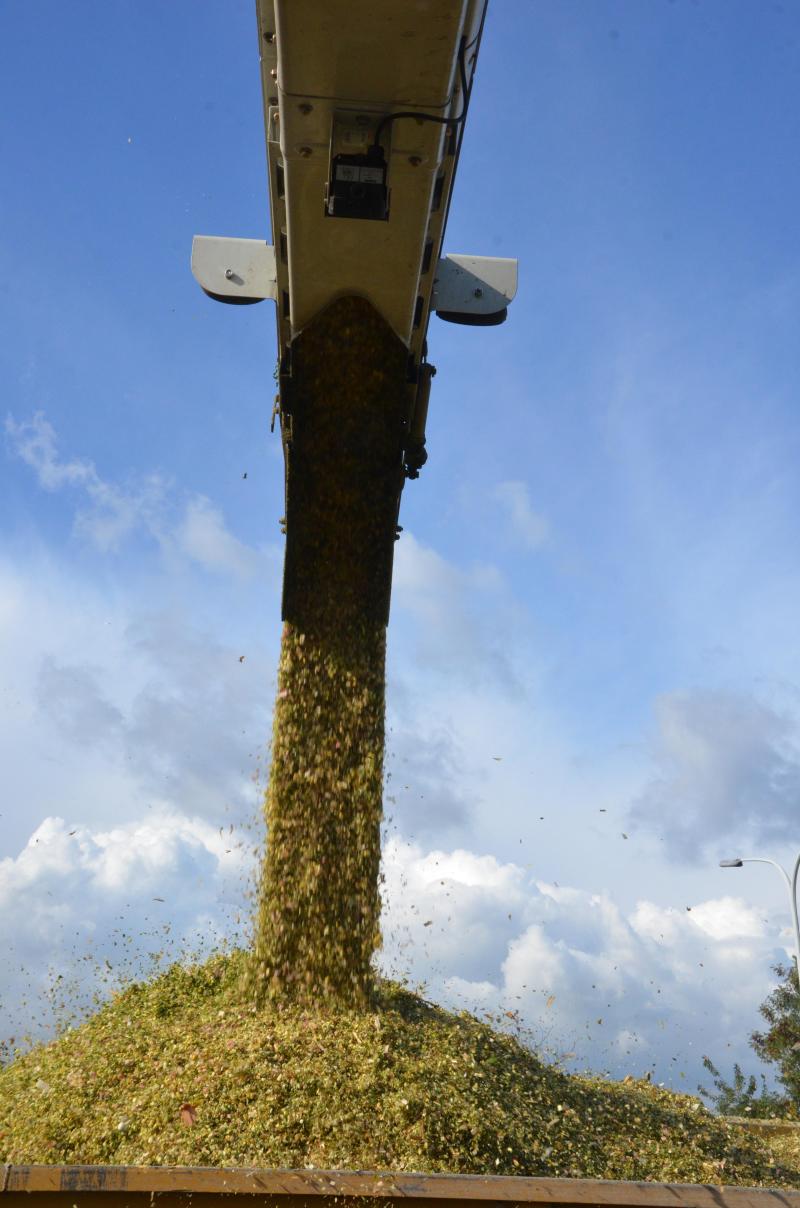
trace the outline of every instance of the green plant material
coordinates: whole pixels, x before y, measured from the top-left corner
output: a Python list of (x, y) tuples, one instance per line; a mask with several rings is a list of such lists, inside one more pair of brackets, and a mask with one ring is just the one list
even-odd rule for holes
[(351, 629), (349, 653), (317, 637), (299, 634), (287, 623), (283, 637), (273, 735), (271, 772), (266, 804), (268, 838), (258, 904), (251, 983), (262, 994), (311, 1000), (329, 997), (352, 1003), (367, 1001), (374, 981), (370, 961), (380, 942), (380, 906), (379, 885), (384, 709), (385, 632), (382, 626), (365, 625), (355, 635)]
[(793, 1128), (787, 1128), (783, 1131), (767, 1132), (762, 1137), (776, 1163), (788, 1169), (795, 1171), (800, 1170), (800, 1124)]
[(786, 1089), (788, 1099), (795, 1114), (800, 1112), (800, 994), (797, 969), (794, 963), (791, 968), (779, 965), (773, 970), (782, 980), (760, 1007), (760, 1013), (769, 1026), (766, 1031), (752, 1033), (751, 1045), (762, 1060), (777, 1066), (779, 1080)]
[(369, 1008), (344, 1008), (325, 1000), (313, 1008), (296, 1003), (256, 1005), (241, 989), (247, 954), (240, 952), (192, 967), (176, 966), (150, 982), (131, 985), (80, 1027), (19, 1057), (0, 1073), (0, 1160), (12, 1162), (231, 1165), (593, 1177), (800, 1187), (798, 1167), (776, 1167), (764, 1141), (709, 1113), (698, 1100), (661, 1090), (646, 1082), (615, 1083), (570, 1075), (543, 1063), (516, 1039), (466, 1014), (451, 1014), (392, 984), (381, 983)]
[(733, 1081), (728, 1084), (708, 1056), (703, 1058), (703, 1066), (713, 1077), (714, 1092), (698, 1085), (698, 1092), (712, 1103), (716, 1112), (725, 1116), (749, 1116), (755, 1119), (769, 1119), (782, 1118), (791, 1113), (791, 1105), (786, 1096), (769, 1090), (764, 1074), (760, 1075), (761, 1085), (759, 1090), (756, 1075), (746, 1076), (737, 1062), (733, 1067)]
[(261, 880), (250, 982), (259, 995), (312, 1001), (330, 997), (352, 1005), (368, 1001), (373, 985), (371, 959), (379, 943), (379, 881), (384, 735), (385, 635), (399, 494), (403, 483), (402, 456), (405, 410), (408, 404), (407, 349), (365, 298), (342, 297), (324, 310), (292, 343), (290, 373), (281, 378), (281, 418), (287, 468), (287, 540), (283, 599), (284, 625), (273, 730), (271, 771), (266, 799), (267, 845)]
[(400, 495), (404, 481), (403, 449), (409, 409), (408, 349), (365, 298), (343, 296), (324, 309), (292, 342), (290, 371), (281, 378), (281, 424), (286, 462), (286, 548), (282, 614), (300, 633), (315, 633), (326, 642), (348, 651), (359, 641), (362, 626), (370, 622), (385, 627), (388, 620), (391, 575)]

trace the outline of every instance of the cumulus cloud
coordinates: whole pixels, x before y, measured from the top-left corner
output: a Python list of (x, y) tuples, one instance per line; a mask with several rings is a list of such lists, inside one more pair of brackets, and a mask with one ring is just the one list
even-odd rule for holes
[[(257, 764), (257, 753), (266, 740), (270, 704), (263, 686), (269, 682), (265, 659), (251, 656), (249, 668), (241, 664), (233, 649), (216, 641), (208, 634), (185, 629), (178, 617), (163, 614), (147, 617), (130, 626), (122, 638), (123, 656), (139, 687), (121, 684), (105, 669), (45, 656), (38, 673), (36, 697), (39, 715), (67, 745), (102, 754), (124, 766), (139, 787), (142, 806), (155, 796), (209, 817), (217, 817), (227, 808), (240, 816), (253, 807), (255, 794), (252, 778)], [(262, 680), (253, 672), (260, 667)]]
[[(770, 963), (784, 954), (776, 930), (739, 898), (711, 898), (680, 911), (643, 900), (627, 913), (608, 895), (542, 881), (518, 865), (463, 848), (430, 850), (395, 836), (384, 848), (383, 970), (425, 985), (425, 995), (446, 1005), (499, 1015), (505, 1025), (573, 1067), (606, 1069), (616, 1076), (650, 1070), (656, 1079), (693, 1091), (703, 1075), (701, 1057), (707, 1052), (726, 1069), (736, 1059), (749, 1069), (756, 1065), (746, 1040), (757, 1021), (757, 1006), (771, 989)], [(51, 1026), (46, 990), (55, 975), (82, 988), (73, 1001), (142, 971), (150, 955), (165, 948), (174, 957), (182, 950), (205, 951), (227, 939), (240, 942), (248, 927), (246, 896), (255, 872), (253, 834), (161, 807), (150, 819), (96, 829), (49, 816), (35, 831), (19, 853), (0, 862), (0, 942), (8, 956), (0, 973), (0, 1036), (15, 1030), (30, 1016), (40, 1032)]]
[(494, 565), (477, 563), (467, 568), (459, 567), (416, 539), (412, 533), (404, 532), (395, 555), (392, 602), (393, 619), (417, 665), (472, 685), (489, 683), (518, 698), (523, 690), (507, 639), (510, 628), (519, 623), (519, 614), (505, 581)]
[(504, 531), (507, 537), (527, 550), (536, 550), (546, 543), (549, 537), (549, 526), (545, 518), (535, 511), (531, 503), (527, 485), (520, 481), (506, 481), (496, 485), (491, 493), (491, 497), (500, 510), (505, 522)]
[(656, 1078), (693, 1091), (703, 1075), (702, 1056), (708, 1052), (727, 1069), (734, 1059), (751, 1069), (757, 1064), (746, 1040), (758, 1021), (757, 1008), (772, 986), (771, 963), (785, 956), (785, 938), (742, 900), (726, 897), (706, 900), (679, 910), (643, 900), (627, 913), (609, 895), (538, 881), (519, 866), (463, 850), (433, 852), (395, 838), (386, 849), (385, 969), (408, 973), (425, 984), (428, 996), (444, 1002), (500, 1013), (557, 1056), (575, 1067), (607, 1068), (614, 1075), (651, 1070)]
[(87, 664), (62, 664), (51, 655), (45, 655), (42, 659), (37, 682), (37, 700), (42, 713), (49, 716), (63, 735), (70, 740), (82, 744), (104, 745), (111, 738), (121, 733), (124, 725), (124, 713), (105, 697), (98, 680), (101, 671)]
[(249, 578), (258, 572), (261, 557), (258, 552), (236, 538), (226, 527), (221, 513), (206, 497), (200, 496), (189, 501), (177, 532), (178, 545), (187, 555), (206, 569), (219, 573), (229, 573), (240, 578)]
[(0, 806), (1, 852), (23, 841), (36, 821), (52, 813), (65, 814), (94, 827), (145, 816), (158, 800), (176, 810), (210, 819), (251, 817), (258, 809), (274, 685), (274, 652), (263, 645), (260, 631), (239, 615), (234, 603), (226, 600), (225, 637), (182, 605), (173, 591), (170, 607), (153, 612), (117, 592), (93, 588), (39, 559), (23, 572), (0, 559), (0, 764), (3, 768), (3, 791)]
[(33, 470), (40, 486), (50, 493), (72, 488), (88, 502), (77, 506), (73, 527), (75, 533), (103, 553), (119, 551), (125, 541), (138, 531), (153, 539), (166, 556), (185, 559), (211, 572), (246, 579), (268, 570), (274, 574), (280, 559), (278, 548), (269, 546), (257, 550), (243, 543), (228, 530), (221, 512), (206, 496), (194, 496), (180, 506), (173, 486), (157, 472), (122, 486), (102, 478), (92, 461), (82, 459), (63, 460), (59, 455), (57, 433), (41, 411), (28, 420), (19, 422), (9, 415), (4, 424), (11, 451)]
[(256, 804), (259, 760), (268, 735), (271, 700), (272, 667), (264, 651), (255, 649), (242, 662), (232, 647), (204, 632), (185, 632), (179, 618), (161, 614), (131, 629), (131, 640), (137, 655), (159, 671), (130, 702), (123, 742), (126, 761), (150, 792), (161, 795), (167, 792), (178, 803), (211, 818), (228, 806), (240, 817)]
[(740, 854), (731, 845), (780, 843), (798, 837), (798, 802), (800, 798), (800, 752), (797, 727), (792, 718), (755, 699), (716, 690), (666, 695), (657, 702), (654, 756), (658, 771), (631, 807), (631, 820), (664, 836), (669, 853), (680, 860), (696, 860), (710, 850), (721, 856)]
[(135, 487), (125, 490), (103, 479), (92, 462), (84, 459), (63, 460), (59, 457), (56, 432), (42, 412), (37, 412), (29, 421), (16, 422), (12, 416), (6, 418), (5, 429), (14, 453), (33, 470), (41, 487), (52, 493), (67, 487), (79, 489), (89, 499), (89, 506), (77, 509), (74, 529), (103, 552), (117, 550), (124, 539), (142, 525), (153, 535), (158, 536), (167, 487), (160, 475), (152, 474)]
[(0, 944), (5, 955), (0, 982), (0, 1036), (20, 1034), (47, 1035), (59, 1017), (51, 1012), (55, 1001), (66, 1000), (65, 1010), (74, 1009), (147, 969), (151, 958), (161, 953), (176, 958), (183, 952), (205, 952), (244, 933), (243, 904), (254, 871), (251, 836), (232, 827), (215, 827), (201, 819), (164, 811), (142, 821), (97, 831), (54, 816), (44, 819), (17, 856), (0, 861)]
[(476, 782), (470, 785), (464, 773), (464, 753), (461, 745), (448, 727), (440, 722), (427, 731), (424, 718), (400, 712), (396, 706), (391, 709), (385, 766), (387, 771), (386, 812), (407, 837), (425, 836), (429, 841), (465, 827), (469, 823), (478, 800)]

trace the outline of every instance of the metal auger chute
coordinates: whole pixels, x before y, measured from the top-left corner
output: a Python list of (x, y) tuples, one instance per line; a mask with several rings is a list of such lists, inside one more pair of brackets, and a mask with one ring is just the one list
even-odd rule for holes
[[(391, 499), (393, 545), (403, 480), (416, 477), (426, 458), (425, 425), (433, 368), (427, 361), (427, 329), (431, 311), (450, 322), (488, 327), (503, 321), (518, 284), (516, 260), (442, 253), (442, 245), (486, 12), (486, 0), (430, 0), (422, 7), (398, 0), (257, 0), (273, 244), (257, 240), (196, 236), (192, 246), (192, 271), (203, 289), (216, 300), (242, 304), (270, 298), (276, 302), (280, 379), (278, 404), (287, 468), (287, 556), (284, 574), (284, 616), (295, 595), (293, 577), (303, 573), (303, 559), (294, 538), (301, 521), (292, 502), (304, 494), (292, 480), (300, 465), (313, 467), (314, 407), (298, 361), (299, 340), (331, 306), (346, 298), (360, 298), (374, 310), (402, 347), (402, 414), (396, 439), (396, 466), (382, 476)], [(297, 456), (297, 399), (303, 399), (305, 439), (312, 445)], [(346, 393), (354, 387), (343, 376), (337, 387)], [(365, 346), (363, 375), (373, 372)], [(385, 574), (383, 554), (372, 570)], [(388, 611), (388, 582), (381, 607)], [(342, 458), (352, 474), (352, 455)]]

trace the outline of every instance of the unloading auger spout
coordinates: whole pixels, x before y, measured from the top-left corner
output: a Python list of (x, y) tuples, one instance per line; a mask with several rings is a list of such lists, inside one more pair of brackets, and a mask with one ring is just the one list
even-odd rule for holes
[(427, 359), (427, 328), (431, 312), (450, 322), (480, 326), (501, 324), (517, 289), (517, 261), (441, 252), (488, 0), (428, 0), (423, 6), (392, 0), (256, 0), (269, 176), (272, 245), (253, 239), (195, 236), (191, 270), (204, 291), (219, 302), (244, 304), (271, 298), (276, 302), (280, 383), (273, 420), (279, 416), (286, 466), (286, 547), (282, 615), (302, 625), (314, 595), (342, 589), (330, 579), (330, 543), (351, 545), (364, 537), (352, 519), (366, 507), (374, 512), (368, 548), (361, 549), (361, 601), (386, 624), (401, 492), (406, 478), (416, 478), (427, 459), (425, 429), (433, 368)]

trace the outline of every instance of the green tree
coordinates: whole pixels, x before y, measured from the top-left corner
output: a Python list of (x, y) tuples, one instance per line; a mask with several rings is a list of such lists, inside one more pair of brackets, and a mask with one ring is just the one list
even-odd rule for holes
[(732, 1083), (727, 1082), (707, 1055), (703, 1060), (704, 1068), (713, 1076), (714, 1092), (699, 1085), (698, 1091), (711, 1102), (718, 1114), (728, 1116), (749, 1116), (753, 1118), (771, 1118), (786, 1116), (790, 1103), (786, 1097), (768, 1089), (765, 1076), (760, 1074), (761, 1086), (759, 1091), (756, 1075), (745, 1075), (738, 1063), (734, 1063)]
[(769, 1090), (764, 1074), (759, 1075), (760, 1083), (755, 1075), (746, 1075), (738, 1064), (734, 1064), (732, 1082), (726, 1081), (709, 1057), (703, 1057), (704, 1068), (712, 1075), (714, 1090), (697, 1087), (701, 1094), (709, 1100), (720, 1115), (747, 1115), (758, 1118), (800, 1116), (800, 993), (796, 966), (787, 967), (782, 965), (773, 966), (780, 981), (758, 1010), (768, 1025), (767, 1030), (752, 1032), (750, 1039), (751, 1046), (762, 1061), (775, 1067), (777, 1078), (783, 1089), (783, 1093)]
[(793, 962), (790, 968), (779, 964), (773, 969), (781, 981), (760, 1007), (760, 1013), (768, 1025), (767, 1030), (754, 1032), (751, 1037), (751, 1045), (761, 1060), (777, 1066), (777, 1075), (796, 1113), (800, 1114), (800, 991), (796, 966)]

